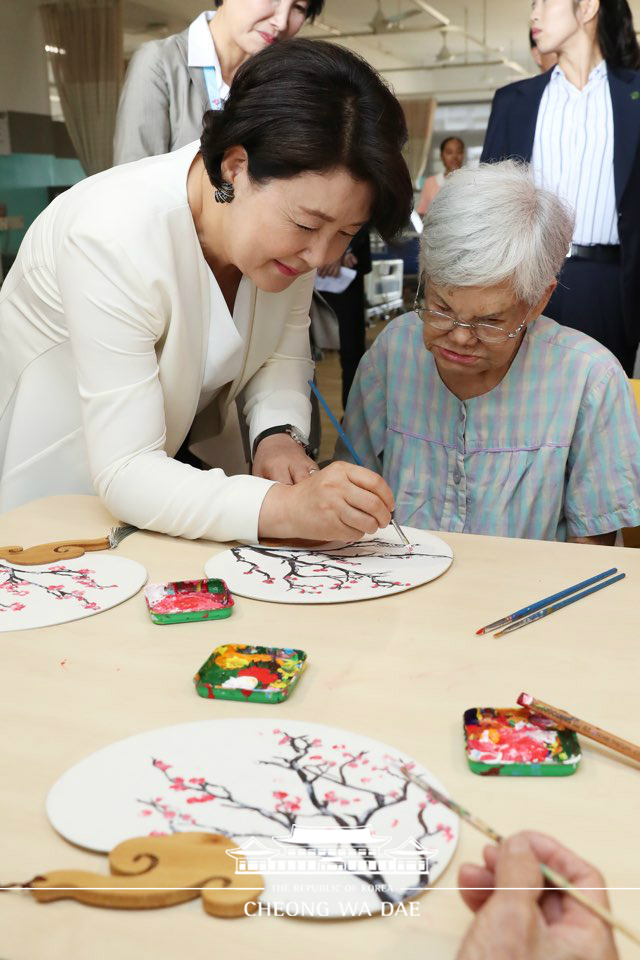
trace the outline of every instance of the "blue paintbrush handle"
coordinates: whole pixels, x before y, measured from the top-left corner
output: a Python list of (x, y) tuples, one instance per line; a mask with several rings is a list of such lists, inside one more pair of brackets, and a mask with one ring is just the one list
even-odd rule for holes
[(515, 612), (509, 615), (509, 619), (517, 619), (541, 609), (578, 591), (602, 580), (617, 572), (617, 568), (612, 568), (555, 594), (547, 597)]
[(592, 586), (588, 589), (567, 598), (533, 613), (525, 618), (520, 620), (496, 634), (493, 636), (501, 636), (519, 629), (520, 628), (547, 616), (604, 588), (609, 586), (625, 577), (625, 573), (622, 573), (610, 579)]
[[(317, 397), (334, 427), (353, 458), (356, 465), (363, 467), (364, 465), (361, 459), (358, 455), (340, 424), (330, 409), (319, 389), (313, 381), (309, 378), (308, 383)], [(406, 547), (410, 547), (410, 543), (407, 537), (395, 519), (393, 513), (391, 515), (391, 524)]]
[(353, 458), (356, 465), (363, 466), (362, 462), (344, 431), (341, 425), (332, 412), (325, 400), (319, 389), (313, 381), (309, 378), (308, 383), (312, 390), (315, 394), (324, 409), (332, 424)]
[(476, 634), (481, 634), (496, 630), (532, 613), (547, 607), (554, 602), (577, 592), (582, 589), (607, 578), (617, 572), (617, 568), (612, 568), (586, 580), (569, 587), (555, 594), (551, 595), (499, 619), (479, 629)]

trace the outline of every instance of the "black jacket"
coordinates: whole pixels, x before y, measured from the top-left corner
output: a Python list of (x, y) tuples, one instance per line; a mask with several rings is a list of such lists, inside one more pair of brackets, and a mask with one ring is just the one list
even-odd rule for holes
[[(624, 319), (627, 330), (636, 342), (640, 337), (640, 71), (608, 66), (608, 77), (612, 103), (614, 135), (614, 174), (618, 224), (621, 248), (621, 276)], [(551, 76), (552, 69), (544, 74), (511, 84), (498, 90), (494, 98), (481, 160), (485, 162), (492, 162), (509, 157), (521, 158), (529, 163), (532, 154), (538, 111), (542, 96)]]

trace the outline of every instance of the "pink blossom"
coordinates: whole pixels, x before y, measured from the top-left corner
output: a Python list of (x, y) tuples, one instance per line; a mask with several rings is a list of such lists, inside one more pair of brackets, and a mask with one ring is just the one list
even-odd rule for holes
[(198, 778), (190, 778), (189, 782), (192, 783), (199, 784), (203, 784), (206, 782), (205, 778), (201, 777), (196, 777)]
[(190, 788), (188, 788), (184, 783), (177, 782), (173, 782), (175, 783), (171, 784), (170, 789), (177, 791), (185, 791)]
[(152, 831), (147, 835), (152, 836), (157, 836), (155, 837), (161, 836), (165, 836), (168, 834), (166, 833), (167, 832), (154, 830), (155, 831)]
[(215, 796), (207, 794), (200, 796), (187, 798), (187, 804), (198, 803), (202, 803), (212, 801), (215, 799)]
[(399, 822), (399, 820), (398, 819), (394, 819), (391, 824), (392, 829), (393, 828), (397, 826)]
[(288, 797), (288, 792), (280, 791), (273, 791), (273, 796), (279, 799), (283, 799), (287, 797)]
[(165, 763), (159, 760), (153, 760), (153, 766), (163, 771), (170, 769), (171, 765)]
[(147, 809), (140, 811), (140, 816), (150, 816), (152, 811)]
[(444, 837), (447, 842), (451, 842), (453, 839), (453, 832), (451, 827), (447, 825), (438, 824), (436, 828), (438, 831), (443, 833)]
[(12, 604), (11, 605), (11, 609), (15, 611), (19, 611), (25, 609), (25, 605), (21, 603), (17, 602)]

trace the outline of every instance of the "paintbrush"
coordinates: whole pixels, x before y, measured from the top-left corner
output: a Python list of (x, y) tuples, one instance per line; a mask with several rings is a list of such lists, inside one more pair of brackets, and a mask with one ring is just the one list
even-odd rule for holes
[[(348, 438), (341, 425), (333, 414), (316, 384), (309, 378), (308, 383), (323, 407), (332, 424), (358, 466), (365, 466)], [(391, 517), (391, 524), (404, 546), (409, 547), (411, 546), (410, 542), (404, 532), (395, 519), (392, 512)]]
[[(544, 863), (539, 862), (539, 867), (543, 876), (552, 884), (595, 914), (607, 924), (619, 930), (640, 946), (640, 936), (618, 919), (607, 909), (588, 897), (581, 891), (571, 885), (565, 877)], [(407, 780), (417, 786), (430, 795), (438, 802), (447, 807), (472, 826), (497, 844), (501, 843), (504, 837), (483, 821), (451, 799), (414, 774), (404, 766), (399, 766), (400, 771)]]
[(640, 746), (601, 729), (543, 701), (538, 700), (525, 693), (521, 693), (517, 700), (518, 704), (526, 708), (533, 713), (540, 714), (551, 719), (560, 725), (583, 735), (635, 760), (640, 762)]
[(484, 626), (475, 632), (478, 636), (504, 627), (515, 621), (523, 618), (587, 587), (617, 573), (617, 568), (612, 568), (601, 573), (524, 607), (498, 620)]
[(567, 606), (572, 604), (625, 578), (626, 574), (622, 573), (603, 582), (598, 583), (588, 589), (545, 607), (517, 621), (493, 634), (494, 638), (506, 635), (554, 613)]
[(9, 546), (0, 548), (0, 559), (8, 560), (26, 566), (50, 563), (62, 558), (67, 559), (74, 559), (80, 557), (86, 552), (98, 551), (116, 548), (125, 537), (139, 529), (133, 525), (121, 525), (112, 528), (107, 537), (91, 540), (76, 540), (52, 542), (38, 545), (25, 549), (20, 546)]

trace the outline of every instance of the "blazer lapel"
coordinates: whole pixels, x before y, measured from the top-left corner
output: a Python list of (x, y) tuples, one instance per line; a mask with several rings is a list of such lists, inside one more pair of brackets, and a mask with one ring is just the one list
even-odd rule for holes
[(627, 69), (608, 67), (608, 76), (612, 102), (614, 135), (614, 174), (616, 198), (618, 210), (635, 161), (640, 139), (640, 72)]
[(518, 148), (510, 151), (512, 155), (522, 157), (526, 162), (530, 162), (533, 151), (538, 112), (543, 94), (549, 82), (553, 71), (549, 70), (543, 74), (534, 77), (520, 85), (518, 90), (519, 98), (517, 110), (515, 111), (512, 131), (513, 143)]
[(189, 28), (188, 28), (177, 36), (177, 45), (184, 62), (184, 67), (188, 72), (190, 79), (202, 102), (203, 113), (210, 109), (210, 104), (202, 67), (190, 67), (188, 63), (188, 38)]

